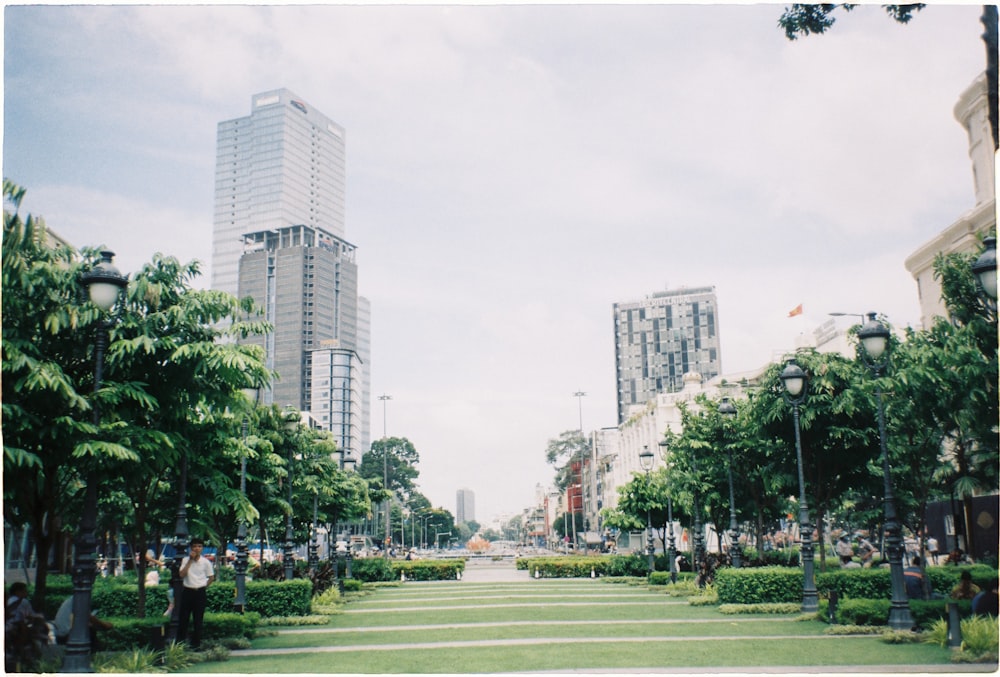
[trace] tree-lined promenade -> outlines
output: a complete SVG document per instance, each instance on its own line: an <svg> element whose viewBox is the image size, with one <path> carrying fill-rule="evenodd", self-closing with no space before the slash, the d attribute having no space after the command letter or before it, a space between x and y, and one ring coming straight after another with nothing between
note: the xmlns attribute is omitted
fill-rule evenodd
<svg viewBox="0 0 1000 677"><path fill-rule="evenodd" d="M87 631L98 553L120 540L135 555L134 592L114 598L122 616L147 617L146 568L171 545L169 586L181 591L180 565L191 535L203 536L223 555L236 539L235 602L226 601L226 611L244 612L247 576L289 584L269 591L268 618L284 595L298 596L299 613L346 575L351 562L331 562L334 551L317 552L318 527L336 535L339 524L381 513L375 505L390 504L376 537L387 543L468 536L446 510L432 508L416 487L418 452L406 438L382 438L367 451L356 473L330 435L307 426L298 412L259 404L259 395L273 379L260 347L241 340L271 331L250 301L191 287L200 269L162 254L127 277L115 269L111 252L74 248L49 237L40 221L17 213L24 191L5 180L3 260L3 397L5 522L31 528L39 568L30 593L38 610L57 603L47 588L47 562L64 571L72 560L73 628L66 646L67 670L88 670L92 652ZM656 449L665 463L623 485L618 509L603 512L604 525L630 531L652 525L666 544L670 515L691 527L695 547L687 567L700 573L696 588L710 592L716 566L765 565L765 526L800 509L803 611L815 611L820 594L812 587L812 524L822 545L827 523L843 531L863 529L877 540L884 533L893 576L892 605L906 611L907 599L901 596L902 529L922 540L927 502L952 497L963 506L956 516L957 532L972 546L971 498L996 489L1000 455L997 448L997 341L994 241L985 248L993 253L992 299L976 278L975 256L941 255L936 264L951 317L895 337L874 316L859 330L859 357L799 351L793 364L772 364L741 401L701 399L682 409L682 431L666 431ZM580 440L569 435L550 446L551 462L566 461L556 480L563 487L581 483ZM250 539L281 543L282 563L250 569L246 550ZM406 574L387 562L356 562L376 574L366 580L385 582ZM701 538L710 522L719 536L715 549L731 555L708 562ZM735 558L741 527L753 534L758 557ZM891 356L873 370L865 363L871 337L883 339L879 355ZM219 621L252 636L256 619L249 616ZM162 634L168 642L176 637L179 611L175 606ZM575 513L555 523L587 529ZM220 577L233 581L233 568L220 557ZM295 564L295 549L308 548L308 562ZM544 608L581 607L549 601ZM912 626L907 614L896 629ZM827 549L819 546L820 572Z"/></svg>

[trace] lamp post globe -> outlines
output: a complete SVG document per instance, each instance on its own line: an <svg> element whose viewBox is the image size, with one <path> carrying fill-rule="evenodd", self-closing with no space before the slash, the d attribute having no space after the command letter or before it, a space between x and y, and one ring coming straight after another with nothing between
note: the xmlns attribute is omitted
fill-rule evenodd
<svg viewBox="0 0 1000 677"><path fill-rule="evenodd" d="M654 571L654 557L655 551L651 525L651 518L649 505L650 481L650 472L653 466L654 460L654 456L653 452L649 450L648 446L644 446L643 450L639 455L640 463L646 474L647 523L646 525L647 543L646 547L648 567L649 572Z"/></svg>
<svg viewBox="0 0 1000 677"><path fill-rule="evenodd" d="M868 320L858 333L860 348L859 352L863 362L872 372L875 379L879 436L884 488L885 548L889 559L891 583L891 599L888 624L893 630L910 630L914 625L906 594L903 563L904 545L901 522L898 517L891 480L891 471L888 454L884 406L880 376L889 364L889 328L877 319L877 313L871 312Z"/></svg>
<svg viewBox="0 0 1000 677"><path fill-rule="evenodd" d="M803 571L802 611L809 613L818 611L818 594L815 583L814 562L814 549L812 541L813 526L809 514L806 498L800 427L800 417L799 408L806 396L807 377L805 371L791 358L779 376L784 388L784 398L792 406L794 426L798 476L800 493L799 498L799 522Z"/></svg>
<svg viewBox="0 0 1000 677"><path fill-rule="evenodd" d="M876 312L869 312L868 320L859 330L857 335L862 348L861 355L863 362L878 375L883 371L887 364L888 360L887 350L889 342L890 332L887 326L878 321Z"/></svg>
<svg viewBox="0 0 1000 677"><path fill-rule="evenodd" d="M997 277L996 254L996 237L990 236L983 239L985 250L972 265L972 271L976 277L978 288L995 303L997 299Z"/></svg>
<svg viewBox="0 0 1000 677"><path fill-rule="evenodd" d="M672 583L676 583L677 579L676 562L676 546L672 512L672 498L668 492L667 496L668 506L668 553L670 577ZM669 447L669 442L665 439L658 442L661 449L661 457L665 458Z"/></svg>
<svg viewBox="0 0 1000 677"><path fill-rule="evenodd" d="M91 647L88 621L90 617L93 585L96 576L95 555L97 548L96 530L97 514L97 478L95 469L87 468L85 477L86 483L83 510L76 540L72 573L73 587L73 620L67 642L63 665L64 672L91 672ZM87 292L88 298L102 313L97 322L94 349L94 382L92 406L92 419L95 429L99 428L101 416L97 395L102 385L105 353L108 343L108 333L115 319L107 316L119 299L129 280L113 264L114 252L100 251L101 259L89 270L81 274L80 282Z"/></svg>
<svg viewBox="0 0 1000 677"><path fill-rule="evenodd" d="M738 524L735 506L733 472L732 450L728 444L728 435L727 436L727 464L730 507L730 524L729 533L731 544L731 560L733 568L740 568L742 564L739 543L739 535ZM718 408L719 413L725 421L735 418L737 410L728 397L723 397Z"/></svg>

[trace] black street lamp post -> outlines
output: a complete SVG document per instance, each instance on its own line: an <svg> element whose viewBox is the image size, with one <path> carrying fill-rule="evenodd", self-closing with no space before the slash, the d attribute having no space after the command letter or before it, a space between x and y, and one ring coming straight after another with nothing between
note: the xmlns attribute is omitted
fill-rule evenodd
<svg viewBox="0 0 1000 677"><path fill-rule="evenodd" d="M810 519L806 498L800 427L800 416L799 409L806 396L807 377L805 373L794 360L790 358L780 376L784 389L785 400L792 405L800 495L799 500L799 523L803 569L804 576L803 581L802 611L809 613L818 611L818 594L815 583L814 566L814 547L812 541L813 526Z"/></svg>
<svg viewBox="0 0 1000 677"><path fill-rule="evenodd" d="M730 523L729 534L731 542L731 561L734 568L742 567L741 552L739 542L739 532L735 504L734 492L732 452L727 440L728 475L730 510ZM723 397L719 407L719 412L725 420L735 417L737 410L727 397Z"/></svg>
<svg viewBox="0 0 1000 677"><path fill-rule="evenodd" d="M311 529L311 539L308 552L308 566L314 573L318 565L318 493L314 492L313 503L313 515Z"/></svg>
<svg viewBox="0 0 1000 677"><path fill-rule="evenodd" d="M246 573L248 568L247 526L245 517L241 514L239 522L236 540L237 553L234 565L235 575L235 586L236 592L233 604L235 612L243 614L245 610ZM249 429L249 419L244 416L241 429L244 448L241 453L240 474L240 490L242 499L246 499L246 445Z"/></svg>
<svg viewBox="0 0 1000 677"><path fill-rule="evenodd" d="M350 534L348 534L347 544L345 558L345 576L348 580L352 578L352 551L350 539ZM349 472L353 472L357 461L352 455L341 454L341 467Z"/></svg>
<svg viewBox="0 0 1000 677"><path fill-rule="evenodd" d="M91 651L89 626L93 585L96 576L95 557L97 546L96 532L97 510L97 496L96 473L92 468L87 470L84 503L78 535L76 540L72 579L73 583L73 622L69 634L63 668L65 672L91 672ZM118 301L128 281L112 263L114 253L109 251L101 251L101 260L90 270L81 275L80 282L86 288L90 300L105 316ZM114 321L113 317L103 317L98 320L95 340L94 397L92 404L92 420L96 429L100 424L100 410L97 396L102 384L105 352L108 344L108 332Z"/></svg>
<svg viewBox="0 0 1000 677"><path fill-rule="evenodd" d="M646 479L647 525L646 523L647 541L646 549L649 573L654 571L654 557L655 551L652 530L649 504L651 483L650 482L650 472L652 468L654 460L654 456L653 452L649 451L648 446L644 446L643 452L639 454L640 464L645 471Z"/></svg>
<svg viewBox="0 0 1000 677"><path fill-rule="evenodd" d="M868 320L858 332L861 359L875 376L879 435L884 487L885 542L889 560L891 580L891 600L888 625L895 630L910 630L914 625L905 590L903 564L904 542L893 493L887 447L887 440L882 392L880 378L889 361L888 348L890 333L888 328L876 319L876 312L868 315Z"/></svg>
<svg viewBox="0 0 1000 677"><path fill-rule="evenodd" d="M676 546L672 512L672 499L669 493L667 494L668 508L668 551L670 578L672 583L676 583L677 579L676 560ZM667 451L669 444L665 439L659 442L661 449L661 457L666 458L665 455Z"/></svg>
<svg viewBox="0 0 1000 677"><path fill-rule="evenodd" d="M286 529L283 556L284 574L285 580L292 580L294 576L294 536L292 503L293 499L292 482L293 445L290 440L288 448L288 466L286 479L288 486L288 511L286 515ZM285 429L292 434L298 426L299 418L296 412L290 410L285 413Z"/></svg>
<svg viewBox="0 0 1000 677"><path fill-rule="evenodd" d="M702 519L700 499L700 475L698 468L696 456L692 456L692 468L694 476L693 505L694 514L693 537L693 564L699 588L704 588L707 582L703 569L705 565L704 530Z"/></svg>

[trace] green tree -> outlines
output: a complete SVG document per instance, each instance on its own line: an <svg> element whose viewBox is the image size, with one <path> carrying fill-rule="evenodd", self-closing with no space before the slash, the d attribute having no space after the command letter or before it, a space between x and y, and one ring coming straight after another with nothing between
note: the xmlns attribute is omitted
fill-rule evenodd
<svg viewBox="0 0 1000 677"><path fill-rule="evenodd" d="M116 339L108 349L108 374L118 382L118 387L110 392L106 418L114 424L114 440L135 454L135 458L108 461L102 471L120 478L115 485L129 497L129 511L121 518L129 524L128 539L134 552L144 553L151 536L148 518L164 498L176 500L177 473L186 463L192 504L191 520L197 531L222 542L222 537L212 527L218 516L231 515L236 508L233 467L239 444L239 424L225 411L245 405L244 389L264 387L271 379L260 348L221 339L266 332L267 324L242 319L251 309L249 299L242 303L226 293L192 289L191 284L200 273L197 261L182 265L176 259L158 254L133 275L124 312L116 328ZM139 557L140 616L144 608L143 576L146 559ZM217 328L223 320L228 328L224 331Z"/></svg>
<svg viewBox="0 0 1000 677"><path fill-rule="evenodd" d="M996 427L998 412L997 324L992 310L985 306L976 292L971 267L974 256L961 254L939 255L935 261L935 276L941 281L943 298L950 318L937 317L929 330L907 332L906 341L897 347L892 355L888 391L903 395L888 398L887 413L894 467L901 467L907 478L898 492L911 509L914 530L920 531L927 501L955 496L962 500L964 531L969 549L973 547L972 512L972 495L996 489L999 473Z"/></svg>
<svg viewBox="0 0 1000 677"><path fill-rule="evenodd" d="M834 25L836 19L833 15L838 8L842 8L847 13L855 8L857 4L804 4L794 3L790 8L786 7L778 22L789 40L794 40L801 36L824 33ZM998 15L996 5L985 5L980 19L985 29L982 37L985 43L987 59L986 67L987 81L988 112L995 150L999 148L998 139L998 109L997 105L998 87ZM897 5L883 5L884 10L895 21L905 24L911 20L914 14L924 8L924 3Z"/></svg>
<svg viewBox="0 0 1000 677"><path fill-rule="evenodd" d="M419 460L419 455L411 441L405 438L391 437L374 441L368 451L363 454L358 472L363 478L382 480L386 472L388 479L388 489L405 497L415 490L415 480L420 476L417 467Z"/></svg>
<svg viewBox="0 0 1000 677"><path fill-rule="evenodd" d="M819 532L818 544L825 542L825 514L838 508L845 496L860 489L866 494L881 496L881 463L875 404L870 381L858 362L836 353L822 353L809 349L797 351L795 358L808 376L806 397L800 408L802 450L807 502ZM784 387L779 377L784 365L772 365L765 373L755 404L762 418L764 438L782 441L779 452L789 465L785 475L792 482L785 487L786 495L799 495L792 408L784 399ZM819 551L821 566L825 566L826 547Z"/></svg>
<svg viewBox="0 0 1000 677"><path fill-rule="evenodd" d="M91 454L112 451L107 448L82 447L84 441L94 439L99 431L86 420L92 405L84 393L88 375L93 370L89 347L99 318L95 309L84 303L78 277L84 268L70 247L49 244L43 220L28 215L23 221L18 212L25 191L5 179L3 186L4 206L4 231L2 247L2 396L4 461L4 517L12 525L31 525L39 566L35 589L35 607L42 605L46 589L47 562L53 545L65 532L75 528L76 507L73 500L82 490L82 478L72 462L78 454L84 462Z"/></svg>

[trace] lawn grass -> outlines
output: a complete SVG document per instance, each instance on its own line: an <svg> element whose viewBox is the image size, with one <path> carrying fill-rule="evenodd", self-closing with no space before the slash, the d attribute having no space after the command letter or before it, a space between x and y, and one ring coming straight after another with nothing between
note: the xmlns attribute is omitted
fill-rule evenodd
<svg viewBox="0 0 1000 677"><path fill-rule="evenodd" d="M514 621L523 619L540 620L599 620L654 619L663 618L718 619L720 615L715 607L692 607L683 602L674 604L630 605L597 605L563 606L548 605L530 606L526 605L502 607L498 606L485 607L469 605L449 608L427 607L420 609L398 610L388 610L377 613L345 613L332 617L330 625L336 627L393 625L436 624L449 622Z"/></svg>
<svg viewBox="0 0 1000 677"><path fill-rule="evenodd" d="M678 641L665 638L659 641L642 638L636 641L590 639L581 642L502 646L465 646L442 648L404 648L382 651L369 649L331 653L315 652L246 658L235 656L225 663L201 663L189 672L272 673L475 673L586 669L613 671L617 669L762 668L833 667L843 671L866 672L882 667L948 663L949 650L925 644L888 645L872 637L779 638L772 639L710 639L699 641L688 638Z"/></svg>
<svg viewBox="0 0 1000 677"><path fill-rule="evenodd" d="M689 621L631 621L612 624L602 621L586 624L577 624L560 621L550 625L527 624L505 625L486 623L473 625L420 627L411 629L391 628L391 634L393 643L425 643L508 639L593 637L598 633L602 638L673 637L731 636L737 634L749 637L765 637L769 635L822 635L824 628L820 623L780 622L770 618L766 620L721 620L704 623L693 623ZM337 630L282 633L276 636L261 638L253 642L254 648L266 649L295 647L344 646L386 643L386 637L383 629L373 628L366 632Z"/></svg>
<svg viewBox="0 0 1000 677"><path fill-rule="evenodd" d="M723 616L715 606L689 606L685 600L665 596L662 591L638 586L609 586L593 581L533 582L470 585L459 582L420 583L380 588L351 602L325 626L278 629L280 634L253 639L253 650L280 652L252 656L235 650L227 662L197 664L187 672L210 673L486 673L495 672L647 669L651 670L796 668L827 667L846 672L906 671L892 666L941 665L950 669L950 650L927 644L885 644L876 636L824 636L827 625L819 620L799 620L799 615Z"/></svg>

